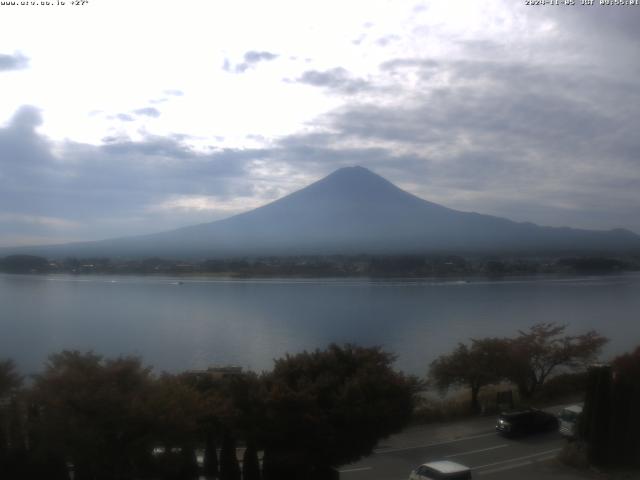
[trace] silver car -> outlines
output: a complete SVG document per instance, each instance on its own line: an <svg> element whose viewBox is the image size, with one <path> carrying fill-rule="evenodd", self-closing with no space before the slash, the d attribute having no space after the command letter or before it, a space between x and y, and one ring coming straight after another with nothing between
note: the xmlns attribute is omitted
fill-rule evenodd
<svg viewBox="0 0 640 480"><path fill-rule="evenodd" d="M450 461L435 461L433 462L425 463L414 470L410 475L409 480L469 480L472 478L470 468L464 465Z"/></svg>

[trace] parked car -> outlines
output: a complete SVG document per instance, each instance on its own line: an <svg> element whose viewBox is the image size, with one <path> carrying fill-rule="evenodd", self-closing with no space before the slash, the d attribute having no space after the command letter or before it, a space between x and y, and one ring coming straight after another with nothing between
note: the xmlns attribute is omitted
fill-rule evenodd
<svg viewBox="0 0 640 480"><path fill-rule="evenodd" d="M562 435L568 438L576 438L578 420L584 407L580 404L576 404L564 407L559 416L560 424L559 430Z"/></svg>
<svg viewBox="0 0 640 480"><path fill-rule="evenodd" d="M507 436L515 436L557 430L559 426L559 421L557 417L541 410L533 409L509 412L505 412L499 415L496 426L498 432Z"/></svg>
<svg viewBox="0 0 640 480"><path fill-rule="evenodd" d="M423 464L410 473L409 480L470 480L472 477L470 468L464 465L450 461L436 461Z"/></svg>

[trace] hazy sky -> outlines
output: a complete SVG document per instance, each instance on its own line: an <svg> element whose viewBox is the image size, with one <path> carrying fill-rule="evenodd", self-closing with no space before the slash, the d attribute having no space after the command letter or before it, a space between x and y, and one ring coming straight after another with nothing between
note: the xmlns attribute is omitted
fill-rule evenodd
<svg viewBox="0 0 640 480"><path fill-rule="evenodd" d="M318 179L341 166L362 164L416 195L450 207L544 224L606 229L625 226L640 234L640 6L563 5L527 6L523 0L345 1L90 0L82 6L50 0L51 5L2 5L0 13L0 245L48 243L153 232L217 219L264 204Z"/></svg>

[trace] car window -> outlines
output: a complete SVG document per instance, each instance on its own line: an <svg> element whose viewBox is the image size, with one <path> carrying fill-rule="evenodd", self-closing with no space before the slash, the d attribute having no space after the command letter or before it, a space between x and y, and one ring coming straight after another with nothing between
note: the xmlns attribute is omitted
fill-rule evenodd
<svg viewBox="0 0 640 480"><path fill-rule="evenodd" d="M425 466L421 466L418 470L418 474L421 475L430 479L437 480L445 478L440 472L429 467Z"/></svg>
<svg viewBox="0 0 640 480"><path fill-rule="evenodd" d="M426 468L428 467L422 466L417 469L417 474L421 475L426 477L431 469Z"/></svg>
<svg viewBox="0 0 640 480"><path fill-rule="evenodd" d="M565 421L572 422L577 420L578 414L572 411L567 410L563 410L561 414L560 413L560 418Z"/></svg>
<svg viewBox="0 0 640 480"><path fill-rule="evenodd" d="M536 418L540 421L548 421L552 416L549 414L545 412L539 411L541 412L536 412Z"/></svg>

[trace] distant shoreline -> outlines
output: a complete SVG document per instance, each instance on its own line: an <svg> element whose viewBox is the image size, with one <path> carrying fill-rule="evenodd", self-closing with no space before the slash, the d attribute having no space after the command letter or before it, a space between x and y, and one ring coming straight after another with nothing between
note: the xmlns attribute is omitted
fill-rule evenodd
<svg viewBox="0 0 640 480"><path fill-rule="evenodd" d="M145 278L151 280L165 281L176 286L212 282L252 282L264 284L287 282L298 284L315 284L319 282L329 284L361 284L365 283L387 285L391 283L421 286L445 286L466 285L470 286L488 283L501 283L547 281L555 281L559 282L568 281L593 280L599 278L613 279L619 277L631 276L640 274L640 269L621 272L563 273L510 274L499 276L490 276L479 274L463 276L345 276L326 275L322 276L300 275L239 275L218 273L180 274L150 273L103 273L99 272L85 273L52 272L44 273L14 273L0 272L0 276L14 277L47 277L51 279L84 280L103 278L108 279L112 283L119 283L119 279L123 280L136 278Z"/></svg>
<svg viewBox="0 0 640 480"><path fill-rule="evenodd" d="M68 258L61 260L53 260L38 256L26 255L12 255L0 259L0 272L24 274L60 274L83 275L99 274L112 275L164 275L179 277L244 278L403 278L411 279L440 278L461 281L478 278L498 279L506 277L549 275L596 275L640 271L640 256L610 256L510 257L505 256L467 257L448 255L387 255L383 256L359 255L306 256L211 259L194 261L165 259L156 257L136 260L123 260L107 258Z"/></svg>

